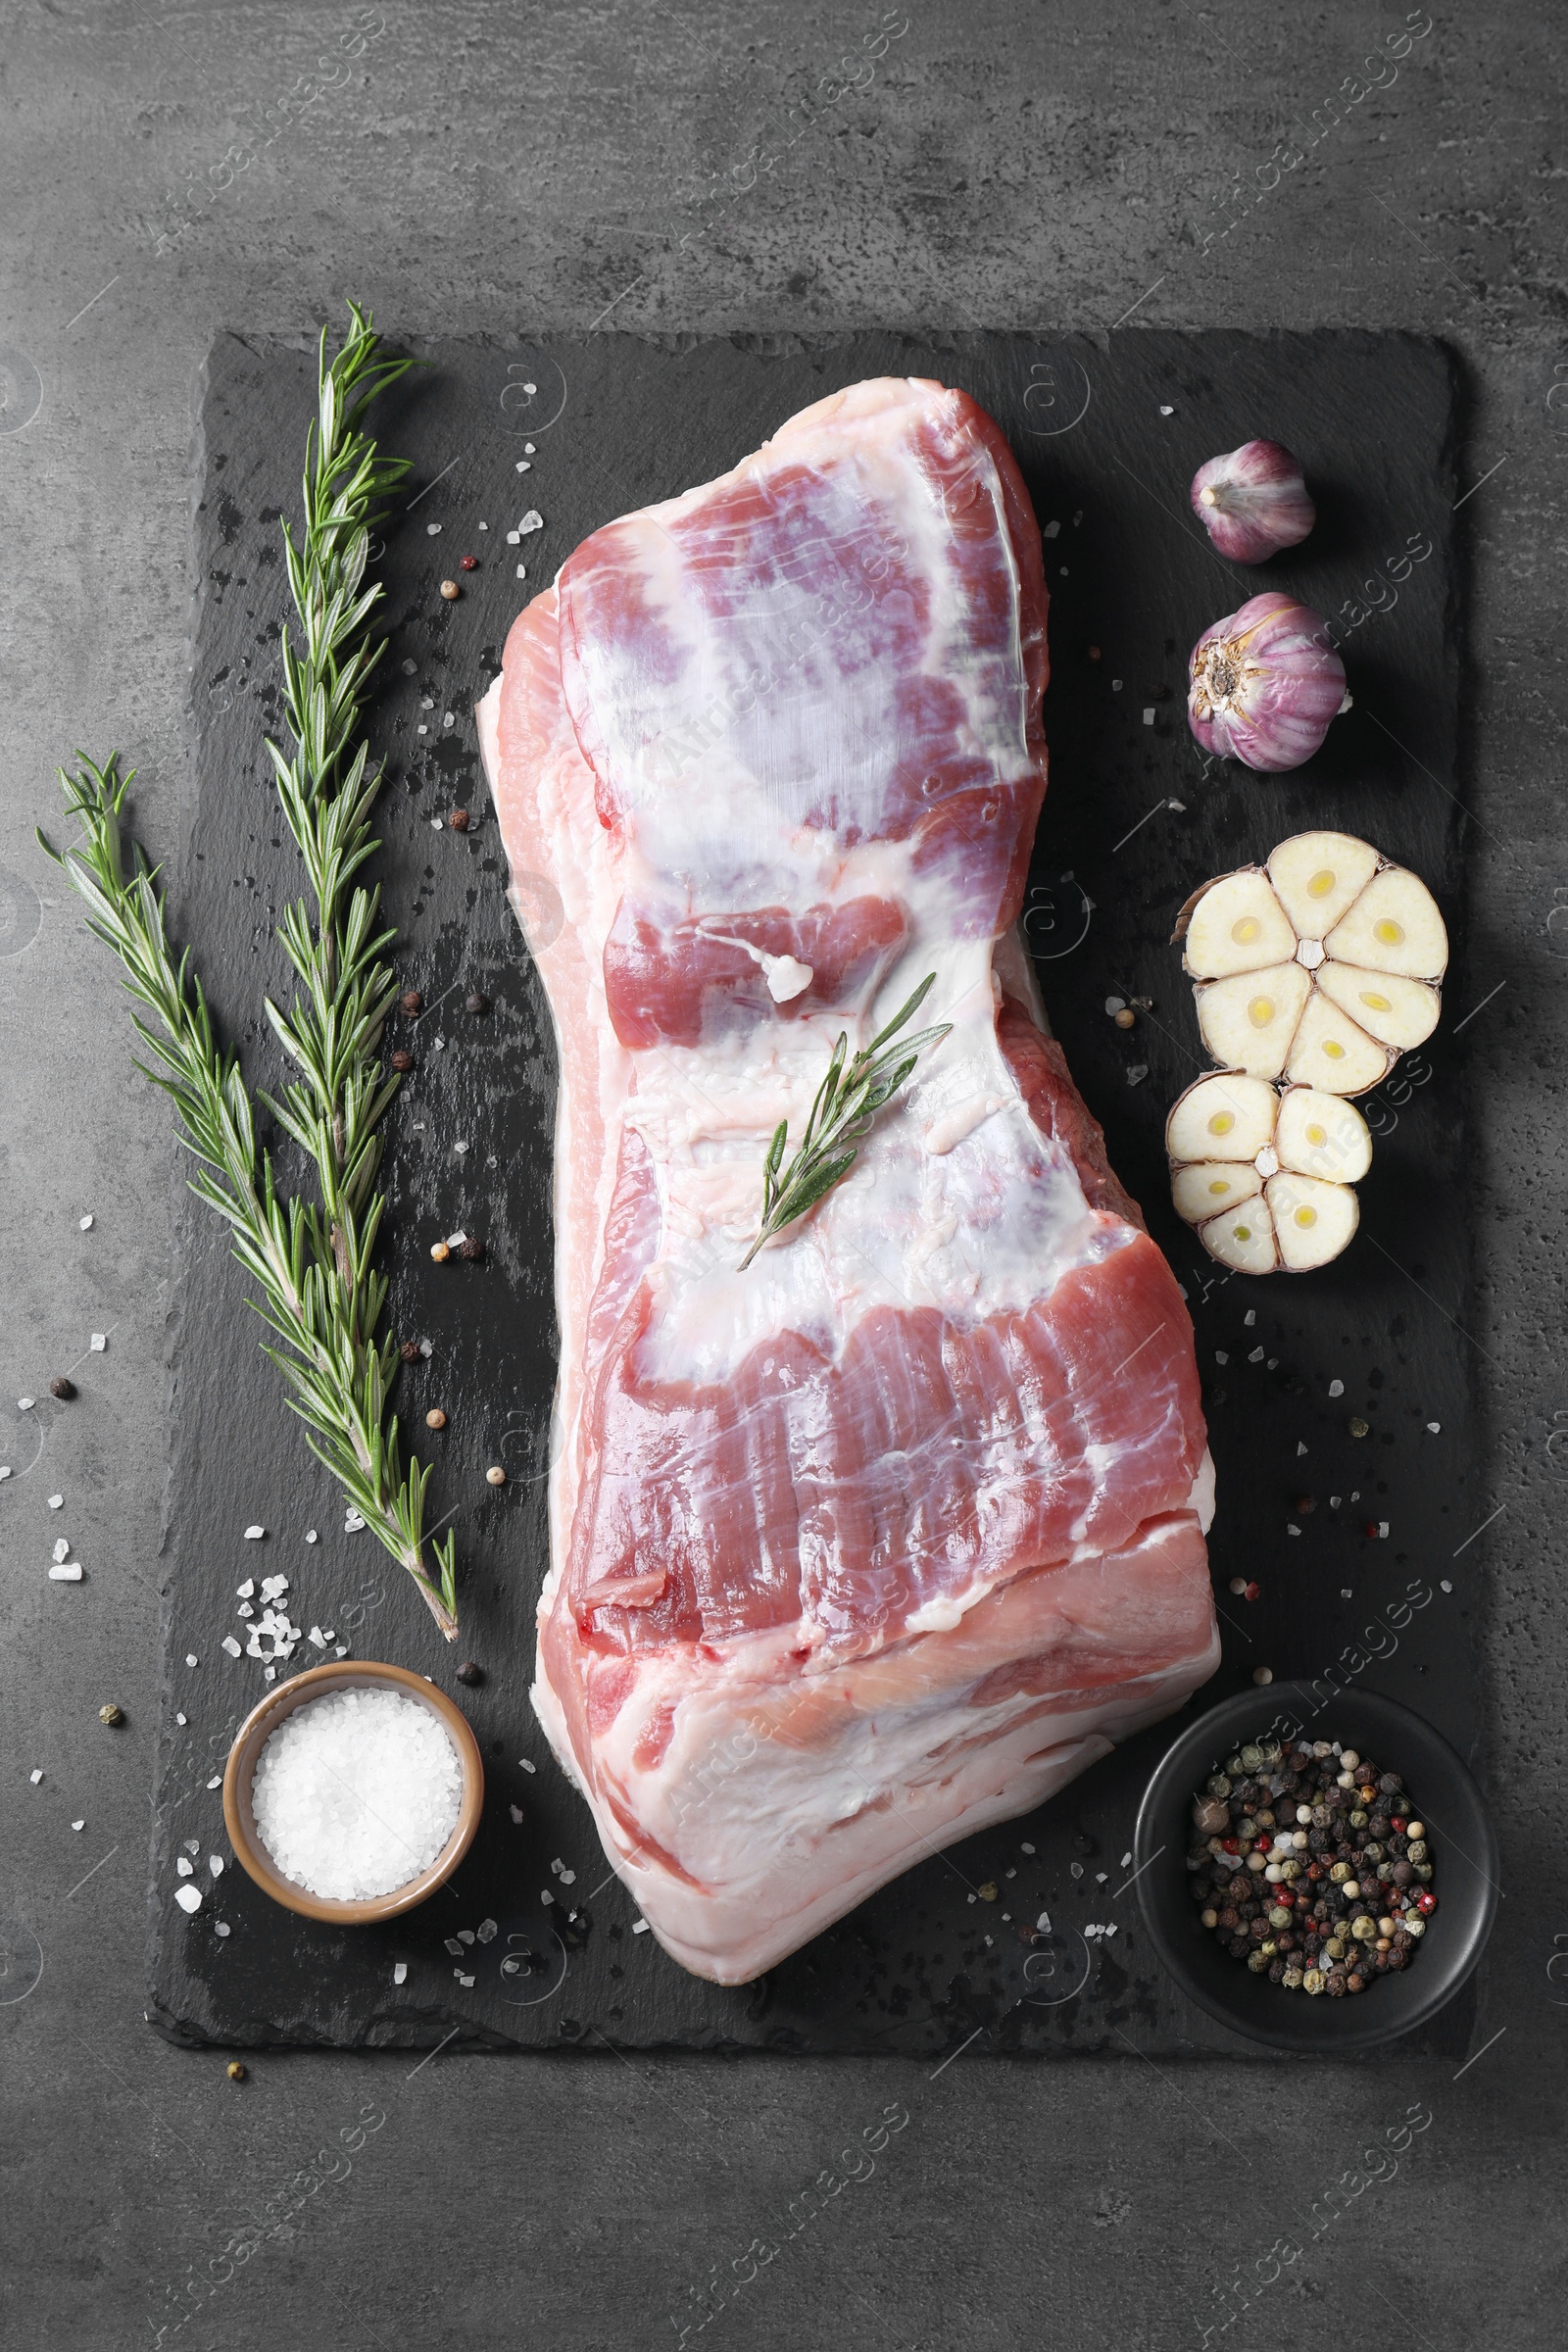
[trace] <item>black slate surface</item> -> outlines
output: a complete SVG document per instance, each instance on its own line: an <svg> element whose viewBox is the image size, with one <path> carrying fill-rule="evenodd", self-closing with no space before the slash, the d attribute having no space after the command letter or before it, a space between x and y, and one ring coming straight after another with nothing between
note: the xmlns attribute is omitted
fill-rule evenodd
<svg viewBox="0 0 1568 2352"><path fill-rule="evenodd" d="M630 336L447 344L382 413L384 438L418 461L409 506L384 535L390 643L373 726L388 762L379 871L407 983L424 991L415 1073L390 1115L392 1323L433 1345L398 1401L411 1424L444 1404L432 1507L459 1527L464 1635L452 1652L369 1534L345 1534L342 1505L306 1452L214 1221L180 1195L165 1615L166 1688L150 1889L150 2016L177 2037L244 2044L696 2047L920 2052L1244 2049L1176 1995L1144 1942L1121 1856L1163 1726L1127 1744L1040 1812L924 1862L755 1986L725 1991L690 1979L633 1928L634 1914L527 1708L554 1375L548 1180L555 1061L544 1001L504 898L505 864L479 771L471 717L516 608L599 522L722 469L807 400L869 372L934 373L970 388L1010 434L1046 530L1054 677L1046 708L1053 770L1026 918L1054 1028L1194 1306L1221 1500L1211 1550L1226 1660L1199 1706L1253 1673L1353 1676L1423 1710L1465 1749L1477 1735L1476 1583L1463 1545L1482 1518L1462 1192L1464 795L1457 771L1460 598L1453 544L1455 377L1441 345L1396 335L1145 333L1102 341L1004 335L656 342ZM1380 1138L1352 1250L1310 1281L1222 1279L1170 1214L1159 1141L1167 1102L1204 1065L1169 924L1194 885L1312 823L1356 829L1426 875L1445 906L1456 949L1444 1026L1365 1105ZM478 1841L449 1890L388 1930L334 1934L279 1912L232 1866L214 1886L205 1855L225 1850L216 1778L262 1672L221 1652L243 1577L283 1570L297 1622L429 1673L466 1707L486 1754L489 1798ZM256 1082L275 1075L259 1001L286 984L271 930L299 876L274 808L260 737L278 722L279 507L291 511L314 368L307 351L223 337L212 351L205 393L193 661L196 797L174 914ZM1184 723L1185 653L1202 625L1276 580L1338 619L1356 705L1304 770L1274 780L1203 761ZM1217 560L1185 504L1196 464L1260 430L1298 450L1320 504L1312 540L1254 573ZM427 1244L458 1226L485 1237L486 1263L436 1270ZM173 1905L175 1854L194 1838L207 1898L192 1921ZM1416 2044L1457 2050L1470 2022L1466 1994ZM1130 1036L1105 1016L1109 995L1155 1000ZM546 526L514 548L504 535L532 507ZM474 812L466 837L433 825L457 804ZM486 1668L476 1691L454 1682L462 1654ZM475 984L493 1000L482 1017L461 1008ZM1237 1574L1262 1587L1250 1604L1227 1591Z"/></svg>

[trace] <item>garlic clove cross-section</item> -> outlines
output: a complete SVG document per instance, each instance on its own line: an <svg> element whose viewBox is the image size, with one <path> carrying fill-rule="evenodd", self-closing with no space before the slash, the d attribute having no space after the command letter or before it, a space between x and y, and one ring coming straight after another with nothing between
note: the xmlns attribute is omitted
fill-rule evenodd
<svg viewBox="0 0 1568 2352"><path fill-rule="evenodd" d="M1264 867L1241 869L1197 891L1179 916L1175 937L1185 945L1185 967L1194 979L1200 1031L1214 1060L1261 1078L1303 1083L1348 1096L1364 1092L1385 1078L1399 1054L1425 1042L1439 1017L1448 943L1441 912L1420 877L1384 859L1372 846L1351 836L1317 830L1278 845Z"/></svg>
<svg viewBox="0 0 1568 2352"><path fill-rule="evenodd" d="M1234 1069L1199 1080L1174 1104L1167 1120L1166 1139L1176 1212L1195 1229L1209 1254L1233 1271L1250 1274L1308 1271L1327 1263L1344 1250L1357 1229L1358 1205L1353 1186L1371 1164L1371 1136L1361 1114L1337 1094L1296 1084L1279 1094L1262 1080Z"/></svg>

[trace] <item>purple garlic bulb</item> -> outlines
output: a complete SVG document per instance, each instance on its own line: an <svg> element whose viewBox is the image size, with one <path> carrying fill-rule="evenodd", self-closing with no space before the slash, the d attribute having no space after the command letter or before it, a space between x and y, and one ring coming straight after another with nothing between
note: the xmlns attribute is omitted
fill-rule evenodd
<svg viewBox="0 0 1568 2352"><path fill-rule="evenodd" d="M1251 599L1235 613L1210 625L1196 644L1190 661L1189 720L1194 737L1207 752L1236 758L1254 770L1277 772L1298 768L1319 748L1336 713L1349 706L1343 663L1329 643L1322 616L1280 592L1268 592Z"/></svg>
<svg viewBox="0 0 1568 2352"><path fill-rule="evenodd" d="M1279 443L1253 439L1231 453L1208 460L1194 476L1190 493L1194 511L1203 522L1218 553L1230 560L1253 564L1303 540L1314 526L1315 511L1297 459Z"/></svg>

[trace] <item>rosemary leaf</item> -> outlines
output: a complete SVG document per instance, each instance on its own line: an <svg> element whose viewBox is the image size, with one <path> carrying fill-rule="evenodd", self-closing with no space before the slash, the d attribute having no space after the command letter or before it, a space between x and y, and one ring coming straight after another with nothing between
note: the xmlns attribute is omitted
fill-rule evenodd
<svg viewBox="0 0 1568 2352"><path fill-rule="evenodd" d="M266 1008L295 1077L276 1097L259 1097L316 1167L318 1201L281 1197L269 1153L257 1150L253 1102L233 1052L220 1046L188 951L174 959L153 870L122 830L122 812L131 774L85 760L60 778L82 840L56 858L85 901L89 928L119 956L123 984L151 1017L132 1019L156 1065L137 1064L173 1102L183 1142L201 1163L191 1189L229 1224L233 1251L261 1294L251 1300L277 1339L263 1348L283 1372L312 1448L384 1545L412 1575L446 1639L456 1637L455 1537L436 1543L423 1532L429 1468L402 1457L397 1419L385 1409L399 1361L395 1343L377 1335L388 1287L371 1263L385 1200L375 1187L384 1143L378 1126L399 1081L381 1074L379 1044L398 990L385 955L396 934L378 923L379 892L355 879L376 848L369 820L382 778L360 732L366 687L385 649L368 631L383 591L363 585L370 531L409 468L381 456L362 428L369 403L412 364L383 354L368 314L350 303L350 328L334 357L320 336L317 417L307 436L300 542L284 522L285 564L302 642L283 632L284 706L291 751L268 744L280 805L304 863L311 898L286 909L277 936L300 986L291 1009Z"/></svg>
<svg viewBox="0 0 1568 2352"><path fill-rule="evenodd" d="M760 1229L739 1268L745 1271L767 1240L812 1208L851 1168L875 1117L911 1075L920 1053L946 1036L953 1024L937 1024L906 1036L901 1035L934 984L934 972L925 978L883 1029L846 1064L849 1038L841 1032L809 1111L800 1146L787 1167L781 1167L787 1143L787 1121L775 1128L763 1164L762 1208ZM901 1041L891 1054L880 1051L897 1036Z"/></svg>

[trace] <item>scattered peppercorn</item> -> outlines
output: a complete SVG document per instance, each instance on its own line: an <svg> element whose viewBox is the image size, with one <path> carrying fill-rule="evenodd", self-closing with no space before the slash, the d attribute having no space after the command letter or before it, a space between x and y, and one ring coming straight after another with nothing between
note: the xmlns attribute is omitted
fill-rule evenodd
<svg viewBox="0 0 1568 2352"><path fill-rule="evenodd" d="M404 1013L412 1016L417 1014L422 1008L422 997L419 991L412 989L403 993L400 999L400 1007Z"/></svg>
<svg viewBox="0 0 1568 2352"><path fill-rule="evenodd" d="M482 1669L473 1661L466 1660L458 1665L455 1671L457 1679L466 1686L474 1687L482 1683L484 1678Z"/></svg>
<svg viewBox="0 0 1568 2352"><path fill-rule="evenodd" d="M421 1351L418 1343L413 1339L403 1343L399 1350L402 1361L406 1364L412 1364L419 1360Z"/></svg>
<svg viewBox="0 0 1568 2352"><path fill-rule="evenodd" d="M1121 1030L1130 1030L1135 1026L1136 1015L1131 1006L1124 1004L1113 1016L1114 1024Z"/></svg>
<svg viewBox="0 0 1568 2352"><path fill-rule="evenodd" d="M390 1059L392 1068L399 1073L406 1073L415 1067L415 1058L412 1053L400 1048L391 1054Z"/></svg>
<svg viewBox="0 0 1568 2352"><path fill-rule="evenodd" d="M1255 1601L1260 1595L1261 1586L1255 1581L1249 1581L1244 1588L1244 1597L1250 1601Z"/></svg>
<svg viewBox="0 0 1568 2352"><path fill-rule="evenodd" d="M52 1396L61 1400L72 1400L77 1394L74 1384L66 1376L57 1376L49 1381L49 1392Z"/></svg>
<svg viewBox="0 0 1568 2352"><path fill-rule="evenodd" d="M1090 645L1087 649L1087 658L1092 662L1098 662L1102 658L1102 649L1097 645Z"/></svg>
<svg viewBox="0 0 1568 2352"><path fill-rule="evenodd" d="M1363 1417L1351 1417L1348 1423L1348 1432L1354 1439L1364 1439L1369 1433L1369 1425Z"/></svg>
<svg viewBox="0 0 1568 2352"><path fill-rule="evenodd" d="M1380 1528L1377 1522L1368 1520L1363 1526L1363 1536L1369 1540L1378 1540L1380 1535Z"/></svg>
<svg viewBox="0 0 1568 2352"><path fill-rule="evenodd" d="M461 560L461 568L467 573L475 570L478 566L477 559L470 555L466 555Z"/></svg>
<svg viewBox="0 0 1568 2352"><path fill-rule="evenodd" d="M466 1261L476 1262L483 1259L485 1255L485 1244L475 1237L467 1237L461 1246L460 1254Z"/></svg>
<svg viewBox="0 0 1568 2352"><path fill-rule="evenodd" d="M442 1240L431 1246L430 1255L436 1263L446 1263L452 1253L449 1245Z"/></svg>
<svg viewBox="0 0 1568 2352"><path fill-rule="evenodd" d="M1311 1515L1315 1508L1315 1497L1309 1494L1297 1496L1294 1503L1294 1508L1298 1516Z"/></svg>
<svg viewBox="0 0 1568 2352"><path fill-rule="evenodd" d="M225 2069L228 2080L237 2082L245 2081L247 2077L247 2069L243 2062L236 2060L230 2060Z"/></svg>
<svg viewBox="0 0 1568 2352"><path fill-rule="evenodd" d="M448 1417L445 1411L438 1407L429 1410L425 1417L426 1426L433 1431L438 1431L447 1427Z"/></svg>
<svg viewBox="0 0 1568 2352"><path fill-rule="evenodd" d="M474 1015L482 1014L489 1009L489 1000L481 991L473 990L465 999L465 1007L467 1012Z"/></svg>
<svg viewBox="0 0 1568 2352"><path fill-rule="evenodd" d="M507 1483L507 1473L503 1467L496 1465L489 1468L486 1473L487 1482L493 1487L499 1488Z"/></svg>
<svg viewBox="0 0 1568 2352"><path fill-rule="evenodd" d="M469 813L466 808L456 808L450 813L448 821L450 829L459 833L466 833L469 827Z"/></svg>
<svg viewBox="0 0 1568 2352"><path fill-rule="evenodd" d="M115 1702L107 1702L99 1709L99 1719L102 1724L111 1727L120 1725L123 1719L122 1708Z"/></svg>
<svg viewBox="0 0 1568 2352"><path fill-rule="evenodd" d="M445 579L440 584L440 595L444 600L449 602L457 600L461 592L458 584L455 580Z"/></svg>
<svg viewBox="0 0 1568 2352"><path fill-rule="evenodd" d="M1191 1892L1202 1925L1234 1958L1287 1989L1339 1998L1360 1993L1381 1977L1408 1967L1437 1906L1425 1832L1397 1774L1384 1772L1353 1749L1299 1739L1289 1744L1269 1739L1243 1744L1192 1800L1193 1841L1187 1857Z"/></svg>

